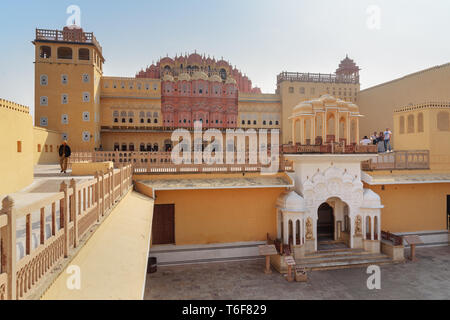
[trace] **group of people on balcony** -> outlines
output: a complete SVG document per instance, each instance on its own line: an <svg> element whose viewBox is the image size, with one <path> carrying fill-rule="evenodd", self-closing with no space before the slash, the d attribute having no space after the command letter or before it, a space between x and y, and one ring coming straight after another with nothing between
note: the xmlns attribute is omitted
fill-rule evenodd
<svg viewBox="0 0 450 320"><path fill-rule="evenodd" d="M392 133L389 128L386 128L385 132L381 131L378 133L375 131L368 139L368 136L364 136L364 137L360 142L361 145L368 145L372 144L377 146L378 150L378 153L392 152L392 149L390 141L392 136Z"/></svg>

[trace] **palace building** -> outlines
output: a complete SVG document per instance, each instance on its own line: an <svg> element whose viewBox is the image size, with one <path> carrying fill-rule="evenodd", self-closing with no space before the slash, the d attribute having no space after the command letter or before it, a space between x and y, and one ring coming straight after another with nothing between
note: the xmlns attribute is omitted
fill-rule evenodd
<svg viewBox="0 0 450 320"><path fill-rule="evenodd" d="M400 262L405 260L404 248L410 246L403 236L419 235L423 245L448 245L450 222L450 107L448 65L441 66L360 91L360 67L346 55L334 73L281 72L276 78L276 93L262 93L247 76L229 62L194 53L166 57L130 78L103 75L106 54L93 34L70 25L62 30L37 29L33 43L35 47L35 127L27 107L0 99L1 146L6 155L0 159L2 207L0 214L0 236L8 235L6 258L9 268L0 270L0 300L8 282L8 297L27 298L26 277L41 259L66 258L92 226L108 218L106 213L117 210L140 217L115 225L114 234L122 232L145 252L136 259L144 270L147 265L142 259L150 241L150 256L158 259L158 264L167 265L257 258L259 244L274 244L277 251L270 259L272 266L282 273L288 270L284 256L292 256L297 264L312 270ZM172 140L173 131L184 128L193 145L198 138L194 129L199 123L203 130L214 129L214 141L223 141L223 150L237 141L223 138L229 130L239 131L246 147L241 149L244 161L229 163L177 163L170 152L185 140ZM361 137L388 127L393 131L394 152L378 153L377 146L361 143ZM58 149L64 139L72 149L70 161L72 180L61 183L66 175L58 175ZM267 145L259 145L259 157L253 162L254 153L246 143L262 129L269 129ZM213 138L200 141L203 150ZM134 228L144 233L135 239ZM17 214L19 232L14 237ZM267 173L265 169L272 165L276 171ZM115 207L122 200L126 204Z"/></svg>
<svg viewBox="0 0 450 320"><path fill-rule="evenodd" d="M246 76L229 62L193 52L162 58L145 70L140 70L134 78L103 76L103 49L93 34L72 25L61 30L36 30L35 44L36 104L36 124L46 129L59 132L77 152L97 152L96 159L120 163L133 162L142 174L135 178L141 189L156 198L157 207L161 204L165 217L170 216L167 203L177 203L177 213L173 218L173 224L185 226L175 228L172 235L162 235L155 229L155 238L170 238L178 244L191 244L259 240L270 230L286 242L296 233L301 246L314 238L316 243L307 245L308 249L317 250L317 232L324 229L317 212L334 211L333 218L325 218L332 227L328 232L334 240L346 240L348 245L379 251L379 247L368 242L380 240L382 228L388 231L421 231L418 222L413 229L395 228L385 224L381 212L391 210L375 192L385 193L377 187L384 169L412 169L417 171L398 171L403 180L408 175L423 173L422 182L434 183L427 170L448 170L450 165L445 138L449 131L448 107L446 103L434 104L427 101L446 101L441 89L429 89L429 79L421 82L416 74L368 89L360 91L360 67L346 55L334 73L281 72L276 78L277 88L274 94L264 93ZM274 222L256 231L255 226L241 227L243 236L221 236L221 224L214 223L219 218L226 224L226 211L221 218L199 208L196 213L205 228L189 227L191 210L188 203L178 204L178 200L198 194L216 202L227 192L198 191L185 185L208 185L219 190L230 187L227 180L193 176L200 181L168 176L156 178L147 173L170 169L162 168L171 162L169 151L173 148L172 134L177 128L193 131L195 122L201 123L203 130L216 129L224 134L229 129L277 129L280 133L280 172L294 171L273 181L261 181L255 176L253 183L261 189L270 187L270 208L267 214ZM371 130L384 131L385 126L392 127L395 153L375 156L376 150L359 144L363 135L369 135ZM251 188L250 194L240 201L231 193L227 208L238 213L243 202L257 199L259 191ZM434 75L445 83L441 76L448 68L444 66L417 73L427 77ZM420 90L410 95L400 89L410 85L423 86L423 97ZM428 227L440 231L446 228L446 214L442 214L440 222ZM194 168L174 169L187 174L193 170L209 170L198 166ZM246 213L256 219L259 213L249 206ZM221 172L238 169L222 166L211 171ZM355 238L355 222L361 229L361 238ZM295 209L286 204L290 199L299 204ZM243 181L237 184L243 189L251 187ZM420 104L408 106L409 97ZM357 167L361 166L367 170L360 174ZM291 191L286 194L280 191L287 188ZM155 208L155 218L161 213ZM394 190L406 188L399 185ZM167 189L164 184L174 186ZM384 112L383 120L378 117Z"/></svg>

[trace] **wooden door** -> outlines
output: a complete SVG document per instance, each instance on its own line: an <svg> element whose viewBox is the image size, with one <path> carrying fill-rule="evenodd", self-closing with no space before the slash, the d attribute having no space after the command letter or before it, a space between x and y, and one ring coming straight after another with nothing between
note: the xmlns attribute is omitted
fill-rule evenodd
<svg viewBox="0 0 450 320"><path fill-rule="evenodd" d="M175 244L175 208L174 204L161 204L154 206L154 210L152 228L152 245L163 244Z"/></svg>

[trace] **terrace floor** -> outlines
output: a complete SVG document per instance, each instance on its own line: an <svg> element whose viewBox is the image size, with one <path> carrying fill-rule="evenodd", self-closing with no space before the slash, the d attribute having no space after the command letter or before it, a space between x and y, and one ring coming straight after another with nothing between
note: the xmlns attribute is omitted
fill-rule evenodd
<svg viewBox="0 0 450 320"><path fill-rule="evenodd" d="M398 264L380 266L381 270L381 290L369 290L366 285L370 274L366 274L366 268L356 268L308 272L308 283L292 282L285 281L284 276L274 271L271 275L264 275L264 260L259 260L177 266L158 267L157 273L148 274L144 298L148 300L182 300L186 299L201 300L210 299L214 300L251 299L273 300L284 299L302 300L343 299L347 300L358 299L370 300L385 299L450 299L450 246L441 247L421 248L416 249L417 262L409 262Z"/></svg>

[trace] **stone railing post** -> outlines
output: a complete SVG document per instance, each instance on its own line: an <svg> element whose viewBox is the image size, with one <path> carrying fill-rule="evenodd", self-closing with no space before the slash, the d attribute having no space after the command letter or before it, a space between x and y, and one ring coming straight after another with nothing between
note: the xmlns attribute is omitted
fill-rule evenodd
<svg viewBox="0 0 450 320"><path fill-rule="evenodd" d="M110 174L110 207L112 208L113 205L115 201L114 190L114 168L110 168L109 172Z"/></svg>
<svg viewBox="0 0 450 320"><path fill-rule="evenodd" d="M7 273L7 285L6 300L15 300L16 298L17 285L16 280L17 275L16 260L16 220L13 209L14 203L13 199L9 197L5 197L2 202L2 208L0 213L7 215L7 225L4 229L6 230L2 235L2 255L2 263L0 271Z"/></svg>
<svg viewBox="0 0 450 320"><path fill-rule="evenodd" d="M121 162L119 166L120 174L119 178L120 180L120 195L122 198L123 192L123 165Z"/></svg>
<svg viewBox="0 0 450 320"><path fill-rule="evenodd" d="M96 210L97 222L101 221L100 220L100 205L99 201L100 197L100 180L99 173L100 172L96 171L94 177L96 179L95 190L95 201L97 205Z"/></svg>
<svg viewBox="0 0 450 320"><path fill-rule="evenodd" d="M64 230L64 257L66 258L68 257L69 249L69 216L70 212L69 203L68 188L67 184L63 181L60 186L60 191L64 193L64 198L63 203L60 210L62 211L63 219L62 223Z"/></svg>
<svg viewBox="0 0 450 320"><path fill-rule="evenodd" d="M72 188L73 192L73 200L71 204L71 212L73 212L74 232L73 242L73 246L75 249L78 245L78 210L77 205L81 200L82 199L78 199L78 192L76 182L73 178L70 182L70 187Z"/></svg>
<svg viewBox="0 0 450 320"><path fill-rule="evenodd" d="M106 210L105 207L105 175L103 171L101 171L102 180L101 185L101 192L100 197L101 195L102 203L101 216L104 216Z"/></svg>

